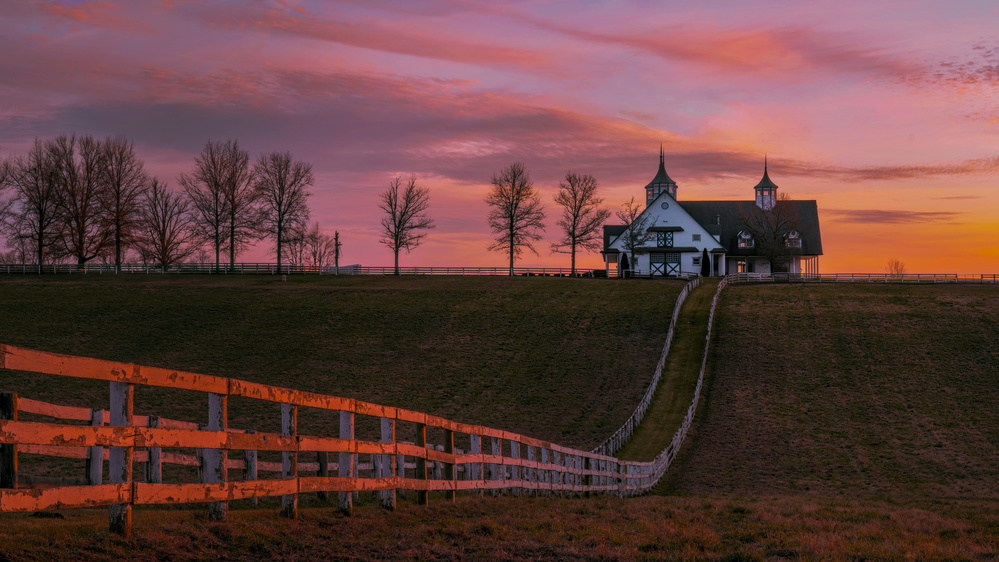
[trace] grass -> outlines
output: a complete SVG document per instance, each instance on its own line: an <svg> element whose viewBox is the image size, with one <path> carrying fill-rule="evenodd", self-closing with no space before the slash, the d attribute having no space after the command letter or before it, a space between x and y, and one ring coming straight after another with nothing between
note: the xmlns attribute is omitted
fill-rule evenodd
<svg viewBox="0 0 999 562"><path fill-rule="evenodd" d="M142 276L0 277L0 342L31 348L219 375L412 409L585 448L597 445L629 416L650 381L681 283L547 278L465 277L291 277L284 284L276 277L253 276L158 277ZM31 398L75 406L107 407L106 383L5 372L0 386ZM204 422L208 399L197 393L141 388L136 391L136 412ZM279 432L278 407L263 402L231 400L230 426ZM333 434L337 416L303 409L299 417L300 433Z"/></svg>
<svg viewBox="0 0 999 562"><path fill-rule="evenodd" d="M790 495L866 498L900 501L949 498L994 500L999 498L999 395L996 391L996 366L999 362L999 288L987 286L911 286L889 285L824 286L757 285L733 287L725 292L709 367L711 375L696 427L668 482L668 493L702 495Z"/></svg>
<svg viewBox="0 0 999 562"><path fill-rule="evenodd" d="M694 393L703 357L709 311L717 285L716 281L709 279L688 295L681 309L671 346L657 392L641 424L617 456L623 460L651 461L667 447L685 417Z"/></svg>
<svg viewBox="0 0 999 562"><path fill-rule="evenodd" d="M67 511L65 520L38 519L21 516L0 518L0 558L15 560L47 560L279 559L286 560L353 559L644 560L785 560L789 559L918 560L994 559L999 544L999 513L976 506L901 507L890 504L849 500L786 498L668 498L653 496L634 499L600 498L564 500L549 498L459 498L455 504L435 503L427 508L403 502L396 512L388 512L369 504L360 507L348 518L331 509L302 509L296 522L279 517L276 510L233 510L227 523L208 522L203 511L135 511L135 533L130 539L107 534L106 511Z"/></svg>
<svg viewBox="0 0 999 562"><path fill-rule="evenodd" d="M999 556L999 396L995 391L995 365L999 363L999 287L870 285L828 286L761 285L732 287L723 294L699 416L659 495L632 499L462 498L450 505L436 497L429 508L402 501L398 512L384 512L365 493L351 518L304 499L299 521L281 520L272 502L255 511L234 503L230 523L208 523L203 508L137 510L134 538L108 536L106 510L65 511L65 521L0 514L0 560L273 558L292 559L676 559L680 560L883 559L996 560ZM629 414L645 388L629 376L650 378L679 285L558 279L306 279L124 278L96 283L89 280L0 278L0 341L31 347L170 366L316 390L429 411L539 436L541 427L585 447L606 438ZM4 384L29 385L26 395L66 403L106 400L105 385L85 396L79 388L3 375ZM204 415L204 406L142 392L137 410L167 407L191 420ZM438 400L444 377L476 378L448 399ZM239 411L244 420L254 421L254 411Z"/></svg>

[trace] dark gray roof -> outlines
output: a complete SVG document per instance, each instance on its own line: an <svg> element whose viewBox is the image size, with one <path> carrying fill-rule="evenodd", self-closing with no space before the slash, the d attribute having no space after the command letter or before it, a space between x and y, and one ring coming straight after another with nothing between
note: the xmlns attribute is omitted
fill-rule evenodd
<svg viewBox="0 0 999 562"><path fill-rule="evenodd" d="M777 185L772 182L768 175L766 163L763 177L754 189L765 188L769 187L770 188L776 189Z"/></svg>
<svg viewBox="0 0 999 562"><path fill-rule="evenodd" d="M607 249L613 239L622 234L627 230L627 225L603 225L603 243L604 249Z"/></svg>
<svg viewBox="0 0 999 562"><path fill-rule="evenodd" d="M742 229L740 207L747 211L756 205L754 201L679 201L678 203L697 221L711 232L720 232L720 244L727 249L727 255L735 256L742 255L755 255L755 250L751 248L739 249L737 235ZM800 233L802 240L800 255L823 255L816 200L792 200L787 202L793 206L797 214L798 224L796 230Z"/></svg>
<svg viewBox="0 0 999 562"><path fill-rule="evenodd" d="M659 168L655 177L646 187L648 187L659 184L662 185L676 185L674 181L669 177L665 169L664 153L661 147L660 162Z"/></svg>

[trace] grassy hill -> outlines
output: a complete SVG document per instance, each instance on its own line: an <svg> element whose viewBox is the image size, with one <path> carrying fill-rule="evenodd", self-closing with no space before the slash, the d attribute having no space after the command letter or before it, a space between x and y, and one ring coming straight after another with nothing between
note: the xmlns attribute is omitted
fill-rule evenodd
<svg viewBox="0 0 999 562"><path fill-rule="evenodd" d="M294 523L279 518L273 502L256 511L235 506L229 523L209 523L203 510L136 510L136 535L126 539L106 534L107 510L68 511L65 521L38 520L22 515L0 515L0 559L201 559L205 558L610 559L776 560L797 559L899 559L994 560L999 558L999 393L995 392L999 356L999 287L870 285L824 286L754 285L728 288L719 311L702 404L686 444L658 495L630 499L460 498L455 505L434 500L428 508L402 500L398 512L385 513L365 494L350 519L310 503ZM586 446L600 441L631 413L654 366L679 285L605 280L438 278L293 279L284 284L268 278L135 278L107 280L0 278L0 342L222 374L413 408ZM22 387L27 395L84 406L106 397L106 384L91 389L4 375L2 387ZM145 391L137 394L137 411L168 407L185 419L199 419L205 407ZM273 413L239 409L240 423L273 423Z"/></svg>
<svg viewBox="0 0 999 562"><path fill-rule="evenodd" d="M629 417L651 378L681 283L549 278L453 277L290 277L287 283L273 277L80 276L0 278L0 342L50 351L159 366L237 378L402 407L587 448L597 445ZM31 398L84 407L107 407L107 383L4 373L2 387ZM205 396L142 387L136 391L136 412L202 422L208 414ZM230 401L230 426L279 431L279 414L258 401ZM322 434L335 417L304 409L299 416L300 432Z"/></svg>
<svg viewBox="0 0 999 562"><path fill-rule="evenodd" d="M757 285L732 287L725 293L710 361L710 377L698 423L665 489L673 494L822 496L884 499L894 501L961 498L999 499L999 288L992 286L917 286L883 285L822 286Z"/></svg>

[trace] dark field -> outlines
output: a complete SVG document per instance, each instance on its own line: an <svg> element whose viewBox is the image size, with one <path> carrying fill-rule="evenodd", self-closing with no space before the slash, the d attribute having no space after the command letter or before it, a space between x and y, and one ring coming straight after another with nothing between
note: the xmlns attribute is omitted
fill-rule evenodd
<svg viewBox="0 0 999 562"><path fill-rule="evenodd" d="M273 499L256 510L235 502L229 523L208 523L203 508L136 510L135 537L127 539L107 535L107 510L66 512L67 520L34 519L24 515L0 515L0 558L23 559L461 559L996 560L999 554L999 288L984 286L807 286L732 286L722 300L697 421L658 495L632 499L462 498L452 505L435 496L428 508L401 501L398 512L385 512L365 493L349 519L304 497L300 521L281 520ZM658 357L679 284L559 279L422 278L294 279L285 284L269 279L124 278L107 282L0 278L0 341L54 351L138 362L243 378L396 405L588 447L610 435L638 402ZM107 385L37 382L4 374L2 387L25 389L25 395L79 406L107 400ZM168 409L182 419L201 420L205 403L147 390L137 392L137 414ZM277 414L233 403L237 423L277 426ZM320 431L328 420L315 418L306 422Z"/></svg>
<svg viewBox="0 0 999 562"><path fill-rule="evenodd" d="M0 277L0 343L237 378L417 410L465 422L494 427L583 448L594 447L628 418L653 375L680 283L548 278L337 277L290 277L286 284L274 277L164 277L136 275L115 277ZM74 406L107 407L107 383L3 372L0 387L31 398ZM191 421L206 421L206 395L138 387L135 412ZM280 432L278 408L270 403L233 399L229 411L230 426ZM302 409L299 432L331 435L336 429L336 416Z"/></svg>
<svg viewBox="0 0 999 562"><path fill-rule="evenodd" d="M889 285L826 286L757 285L732 287L725 293L711 356L711 375L698 421L666 490L670 493L702 495L778 495L880 498L895 501L938 499L999 499L999 288L990 286L911 286Z"/></svg>
<svg viewBox="0 0 999 562"><path fill-rule="evenodd" d="M455 504L435 503L427 507L403 502L396 512L388 512L367 503L349 517L338 515L334 509L304 509L296 522L279 517L276 509L232 510L229 523L209 523L203 511L135 511L135 536L126 538L107 534L107 510L67 512L67 520L0 517L0 556L16 560L292 560L635 560L993 560L999 547L999 513L980 505L914 507L847 500L791 498L742 499L662 497L650 496L630 499L477 498L460 497Z"/></svg>

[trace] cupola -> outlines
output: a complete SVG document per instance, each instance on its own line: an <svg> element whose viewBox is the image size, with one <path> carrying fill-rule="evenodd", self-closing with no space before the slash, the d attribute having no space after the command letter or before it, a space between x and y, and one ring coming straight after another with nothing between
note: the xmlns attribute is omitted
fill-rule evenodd
<svg viewBox="0 0 999 562"><path fill-rule="evenodd" d="M755 199L756 203L761 209L768 210L772 209L776 203L778 186L772 182L768 175L766 158L765 156L764 176L755 187Z"/></svg>
<svg viewBox="0 0 999 562"><path fill-rule="evenodd" d="M664 191L670 194L673 199L676 199L677 193L677 185L668 175L665 169L665 159L663 149L661 145L659 170L653 180L646 186L646 205L649 205Z"/></svg>

